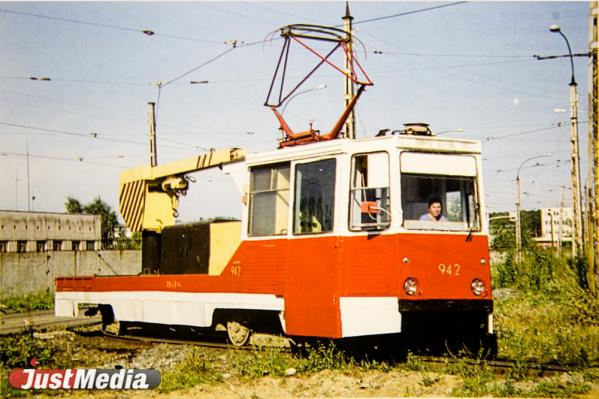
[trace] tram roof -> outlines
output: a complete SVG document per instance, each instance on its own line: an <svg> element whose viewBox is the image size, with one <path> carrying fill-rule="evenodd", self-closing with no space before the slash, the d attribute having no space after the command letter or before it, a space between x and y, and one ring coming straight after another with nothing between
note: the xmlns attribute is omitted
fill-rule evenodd
<svg viewBox="0 0 599 399"><path fill-rule="evenodd" d="M338 139L283 148L271 151L248 154L245 161L249 165L253 165L294 160L302 160L312 158L319 158L346 153L385 151L396 148L403 150L455 154L481 154L481 145L480 141L433 136L405 135L393 135L389 136L352 139Z"/></svg>

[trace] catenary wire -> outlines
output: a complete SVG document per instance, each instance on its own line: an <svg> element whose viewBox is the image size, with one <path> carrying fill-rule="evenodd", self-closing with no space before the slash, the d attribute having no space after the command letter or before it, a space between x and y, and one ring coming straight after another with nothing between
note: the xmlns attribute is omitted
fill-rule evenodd
<svg viewBox="0 0 599 399"><path fill-rule="evenodd" d="M18 15L40 18L85 25L100 27L124 31L139 33L154 36L160 36L168 38L215 44L224 44L224 41L218 41L202 39L197 38L152 32L151 34L146 33L144 29L140 29L116 25L100 23L69 18L52 16L43 14L11 10L0 8L0 12L3 12Z"/></svg>

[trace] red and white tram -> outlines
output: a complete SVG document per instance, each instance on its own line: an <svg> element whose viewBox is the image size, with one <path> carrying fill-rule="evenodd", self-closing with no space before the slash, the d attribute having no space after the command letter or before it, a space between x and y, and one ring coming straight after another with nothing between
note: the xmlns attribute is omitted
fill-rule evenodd
<svg viewBox="0 0 599 399"><path fill-rule="evenodd" d="M373 83L366 77L358 80L359 63L354 69L352 56L344 73L347 85L359 84L357 94L350 94L341 118L329 134L321 135L314 129L294 134L277 110L292 94L267 104L274 111L285 137L276 151L246 155L238 149L220 150L174 164L138 168L124 172L121 180L120 209L131 231L143 231L143 274L134 276L94 276L56 279L55 315L76 316L81 305L97 305L106 324L115 321L226 330L231 341L238 346L247 343L251 331L281 332L297 341L310 338L391 337L410 336L414 337L455 338L480 343L494 353L493 309L487 223L485 215L480 142L434 136L426 125L416 124L395 132L381 131L376 137L357 139L339 134L359 96ZM173 214L180 194L187 190L186 172L218 167L233 178L240 192L241 220L175 226ZM289 42L315 38L334 43L351 55L351 36L336 28L295 25L282 29L287 51ZM444 218L436 222L424 217L432 197L440 200ZM287 65L286 54L278 62ZM319 64L329 63L329 54Z"/></svg>
<svg viewBox="0 0 599 399"><path fill-rule="evenodd" d="M162 261L169 261L169 250L184 258L183 247L206 247L190 262L166 262L153 269L160 273L129 276L58 278L56 288L56 316L76 316L80 304L98 304L105 315L119 321L139 322L212 328L228 325L233 343L246 343L245 330L260 330L265 320L277 320L287 336L340 338L428 331L433 334L469 336L489 341L493 333L492 304L487 226L485 219L479 142L410 134L398 134L365 139L340 139L280 149L271 152L247 155L244 160L222 166L223 172L233 175L245 200L242 221L211 223L195 236L191 228L173 227L175 239L166 239L168 228L162 232ZM440 198L447 221L433 222L420 219L431 197Z"/></svg>

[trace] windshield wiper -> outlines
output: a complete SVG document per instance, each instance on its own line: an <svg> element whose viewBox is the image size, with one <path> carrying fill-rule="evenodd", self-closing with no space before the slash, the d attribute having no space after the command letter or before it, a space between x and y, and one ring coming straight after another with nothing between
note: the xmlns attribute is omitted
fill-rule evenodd
<svg viewBox="0 0 599 399"><path fill-rule="evenodd" d="M469 232L467 236L465 241L468 242L472 241L472 237L473 233L474 230L477 225L476 224L479 207L478 204L475 204L474 209L474 219L472 224L469 230Z"/></svg>

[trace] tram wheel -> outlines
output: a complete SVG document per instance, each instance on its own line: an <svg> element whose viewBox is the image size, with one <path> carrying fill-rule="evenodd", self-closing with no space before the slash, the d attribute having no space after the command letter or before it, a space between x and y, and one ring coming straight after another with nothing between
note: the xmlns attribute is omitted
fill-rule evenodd
<svg viewBox="0 0 599 399"><path fill-rule="evenodd" d="M226 326L228 339L232 345L240 347L245 345L248 343L251 336L251 330L246 326L236 321L228 321Z"/></svg>

